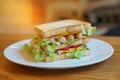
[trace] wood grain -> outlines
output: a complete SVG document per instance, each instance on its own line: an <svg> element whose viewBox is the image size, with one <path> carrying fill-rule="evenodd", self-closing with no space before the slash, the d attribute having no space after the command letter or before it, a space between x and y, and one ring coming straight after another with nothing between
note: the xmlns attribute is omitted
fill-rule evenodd
<svg viewBox="0 0 120 80"><path fill-rule="evenodd" d="M103 62L96 64L84 67L75 68L71 69L57 70L48 70L35 68L29 67L27 67L13 63L7 60L3 55L4 49L9 45L15 42L25 39L30 38L30 35L7 35L1 34L0 37L0 80L62 80L60 79L69 80L120 80L120 37L116 37L102 36L95 36L94 38L100 39L105 41L111 44L114 48L114 54L108 59Z"/></svg>

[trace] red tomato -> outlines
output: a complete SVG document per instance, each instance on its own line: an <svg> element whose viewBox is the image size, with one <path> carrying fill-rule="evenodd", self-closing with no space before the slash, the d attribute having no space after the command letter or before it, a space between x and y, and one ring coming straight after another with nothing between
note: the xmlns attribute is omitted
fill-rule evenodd
<svg viewBox="0 0 120 80"><path fill-rule="evenodd" d="M71 46L71 48L76 48L80 46L81 45L77 45L75 46Z"/></svg>
<svg viewBox="0 0 120 80"><path fill-rule="evenodd" d="M65 48L60 49L62 50L69 50L71 48L69 47L65 47Z"/></svg>
<svg viewBox="0 0 120 80"><path fill-rule="evenodd" d="M71 48L77 48L81 45L77 45L75 46L71 46L60 49L59 49L56 51L61 50L69 50Z"/></svg>

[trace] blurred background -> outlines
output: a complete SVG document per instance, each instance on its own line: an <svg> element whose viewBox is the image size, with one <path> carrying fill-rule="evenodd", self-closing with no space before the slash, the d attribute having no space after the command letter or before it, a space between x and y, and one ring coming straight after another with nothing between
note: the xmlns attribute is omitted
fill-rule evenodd
<svg viewBox="0 0 120 80"><path fill-rule="evenodd" d="M76 19L81 20L88 21L92 23L92 25L97 27L97 31L96 31L95 35L109 35L120 36L120 0L0 0L0 34L30 34L34 33L33 27L38 24L47 23L45 22L50 22L58 20L69 19Z"/></svg>

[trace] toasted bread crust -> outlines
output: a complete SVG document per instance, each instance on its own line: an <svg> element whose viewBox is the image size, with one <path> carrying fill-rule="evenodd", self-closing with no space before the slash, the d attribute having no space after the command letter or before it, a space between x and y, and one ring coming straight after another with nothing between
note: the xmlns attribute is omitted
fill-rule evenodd
<svg viewBox="0 0 120 80"><path fill-rule="evenodd" d="M67 54L62 53L64 54L57 55L56 59L54 59L54 58L49 56L44 59L44 62L50 62L60 60L71 59L76 57L72 56L72 57L65 55ZM90 54L90 50L87 50L84 54L83 56L91 55Z"/></svg>
<svg viewBox="0 0 120 80"><path fill-rule="evenodd" d="M44 24L35 26L35 31L39 33L41 36L41 37L45 38L43 37L49 37L57 35L65 32L69 32L79 30L87 29L92 25L90 23L82 21L76 20L61 20L63 21L58 21Z"/></svg>

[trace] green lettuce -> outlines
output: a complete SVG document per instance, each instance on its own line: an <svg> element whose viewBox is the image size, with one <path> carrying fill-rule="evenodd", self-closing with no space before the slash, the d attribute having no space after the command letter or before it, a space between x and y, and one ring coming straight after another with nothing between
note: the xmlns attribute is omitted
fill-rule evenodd
<svg viewBox="0 0 120 80"><path fill-rule="evenodd" d="M85 30L86 34L86 35L90 36L96 31L96 27L90 27L89 29Z"/></svg>
<svg viewBox="0 0 120 80"><path fill-rule="evenodd" d="M60 42L58 42L53 39L51 42L46 39L42 39L38 41L37 46L40 47L41 46L45 46L47 49L47 54L46 52L47 56L52 56L55 60L57 53L55 53L55 49L56 45L60 45ZM34 59L39 60L40 59L41 61L41 58L44 59L44 56L39 54L38 56L38 53L34 53L36 54L36 58ZM38 52L42 54L43 53L45 52L42 52L42 49L41 52Z"/></svg>
<svg viewBox="0 0 120 80"><path fill-rule="evenodd" d="M38 43L39 46L47 46L49 44L47 43L51 43L46 39L41 39L43 40L39 40Z"/></svg>
<svg viewBox="0 0 120 80"><path fill-rule="evenodd" d="M78 49L73 52L69 52L65 55L72 57L73 56L78 59L80 59L83 55L87 49L87 45L85 45L82 49Z"/></svg>
<svg viewBox="0 0 120 80"><path fill-rule="evenodd" d="M23 47L23 51L28 52L26 53L31 53L32 51L32 46L31 48L28 44L24 44Z"/></svg>
<svg viewBox="0 0 120 80"><path fill-rule="evenodd" d="M25 51L25 52L34 54L34 59L37 61L43 61L46 55L45 52L39 47L43 46L47 47L48 53L47 52L48 55L46 56L51 56L55 57L56 55L55 50L55 46L60 44L61 43L57 42L54 40L51 42L50 42L46 39L42 39L37 37L40 36L36 34L32 36L32 40L30 41L30 45L26 44L23 45L23 51Z"/></svg>
<svg viewBox="0 0 120 80"><path fill-rule="evenodd" d="M35 60L39 61L43 61L45 57L45 56L42 51L41 49L40 51L39 47L37 50L36 48L35 56Z"/></svg>
<svg viewBox="0 0 120 80"><path fill-rule="evenodd" d="M60 45L60 43L54 40L51 42L52 43L47 44L48 56L51 56L55 59L57 55L57 53L55 53L55 49L56 45Z"/></svg>
<svg viewBox="0 0 120 80"><path fill-rule="evenodd" d="M76 40L74 38L72 39L67 40L67 44L71 44Z"/></svg>
<svg viewBox="0 0 120 80"><path fill-rule="evenodd" d="M67 44L71 44L78 40L79 39L72 38L74 39L69 39L67 40Z"/></svg>
<svg viewBox="0 0 120 80"><path fill-rule="evenodd" d="M87 49L87 48L86 44L83 48L84 49L79 50L81 49L75 51L74 56L78 59L80 59L83 55Z"/></svg>
<svg viewBox="0 0 120 80"><path fill-rule="evenodd" d="M53 39L51 43L52 48L55 49L56 45L60 45L60 42L58 42Z"/></svg>

